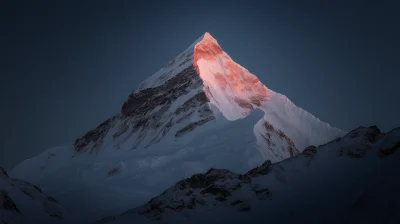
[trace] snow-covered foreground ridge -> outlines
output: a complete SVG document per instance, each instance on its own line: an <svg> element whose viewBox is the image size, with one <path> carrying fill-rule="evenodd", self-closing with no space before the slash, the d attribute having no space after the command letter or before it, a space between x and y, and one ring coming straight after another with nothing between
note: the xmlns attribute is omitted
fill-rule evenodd
<svg viewBox="0 0 400 224"><path fill-rule="evenodd" d="M273 164L268 160L261 165L241 175L225 169L210 169L206 173L196 174L179 182L145 204L116 216L111 216L100 220L97 224L111 223L115 224L132 223L263 223L300 223L398 223L400 219L398 211L400 207L400 170L398 166L400 159L400 127L387 133L382 133L374 126L355 129L345 136L318 147L309 146L300 154L277 163Z"/></svg>
<svg viewBox="0 0 400 224"><path fill-rule="evenodd" d="M47 195L38 187L25 181L20 180L9 177L5 170L0 167L0 224L14 224L37 223L63 223L69 214L67 212L62 206L58 204L57 200Z"/></svg>
<svg viewBox="0 0 400 224"><path fill-rule="evenodd" d="M343 131L332 127L295 105L286 97L269 89L259 81L257 77L231 59L209 33L205 33L188 48L137 87L122 105L121 112L103 122L99 126L77 139L74 143L47 150L35 157L24 161L10 172L12 176L29 181L41 187L56 197L69 209L76 214L84 214L81 220L88 221L100 218L107 214L114 214L134 205L141 205L179 180L200 172L206 172L210 167L228 169L237 172L244 172L261 164L268 159L274 163L299 154L309 145L319 145L344 135ZM112 208L108 204L115 204Z"/></svg>

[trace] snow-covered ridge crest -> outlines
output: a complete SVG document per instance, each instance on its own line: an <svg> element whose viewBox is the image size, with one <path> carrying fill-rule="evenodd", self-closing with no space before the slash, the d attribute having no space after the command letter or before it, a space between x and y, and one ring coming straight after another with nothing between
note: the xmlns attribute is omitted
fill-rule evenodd
<svg viewBox="0 0 400 224"><path fill-rule="evenodd" d="M309 145L318 145L345 134L340 130L332 127L295 105L285 96L269 89L254 75L234 61L227 53L223 51L217 40L208 33L205 33L180 54L172 60L168 64L146 80L135 89L122 106L121 113L103 122L97 127L76 140L74 144L75 154L89 153L102 154L107 157L110 153L115 154L116 149L120 151L153 148L157 145L165 145L183 147L202 132L217 129L222 120L234 121L246 118L255 108L264 111L264 116L259 118L259 122L252 123L252 130L242 130L252 138L256 137L259 150L263 158L276 162L288 157L297 151L301 151ZM282 146L278 142L288 146L289 150L282 150ZM273 136L285 136L285 138L277 138Z"/></svg>
<svg viewBox="0 0 400 224"><path fill-rule="evenodd" d="M255 132L256 136L260 136L266 130L262 129L260 124L267 122L286 134L294 143L299 150L301 150L309 145L318 145L337 137L343 136L345 132L333 127L326 123L322 122L317 118L306 111L298 107L285 96L275 92L268 88L253 74L237 63L225 52L214 37L210 33L206 32L184 51L172 60L163 68L143 82L135 91L136 94L146 89L152 89L157 88L181 73L186 68L191 66L195 68L202 83L201 87L204 93L207 97L207 101L218 109L223 115L227 119L231 121L244 118L257 108L263 111L265 115L255 127ZM265 148L265 143L262 138L256 137L259 139L258 143L261 148Z"/></svg>
<svg viewBox="0 0 400 224"><path fill-rule="evenodd" d="M309 145L317 145L322 144L334 138L343 136L344 132L325 123L320 121L319 119L298 107L285 96L275 92L266 87L256 76L234 61L227 53L223 51L217 40L208 33L205 33L202 40L197 42L194 47L194 66L203 82L203 90L212 105L218 108L228 120L234 120L243 118L247 116L256 108L260 109L265 113L264 117L255 125L254 130L262 156L268 154L270 155L263 159L270 159L275 162L288 157L290 150L276 154L271 154L272 149L266 151L265 148L271 148L270 139L264 124L269 124L276 128L279 132L284 133L295 145L298 150L302 150Z"/></svg>
<svg viewBox="0 0 400 224"><path fill-rule="evenodd" d="M203 89L212 104L214 104L224 115L229 120L235 120L247 116L253 109L261 106L270 98L272 91L259 81L257 77L241 66L232 60L230 56L222 50L217 41L207 32L203 39L195 45L194 52L194 65L203 81Z"/></svg>
<svg viewBox="0 0 400 224"><path fill-rule="evenodd" d="M140 84L134 92L137 93L146 89L159 87L172 78L180 73L186 66L193 65L196 69L198 74L203 82L203 90L210 102L219 109L228 120L234 120L245 117L255 108L260 107L263 103L267 101L273 92L260 82L257 77L234 61L226 52L224 52L218 42L210 33L207 32L199 38L184 51L173 59L164 67Z"/></svg>

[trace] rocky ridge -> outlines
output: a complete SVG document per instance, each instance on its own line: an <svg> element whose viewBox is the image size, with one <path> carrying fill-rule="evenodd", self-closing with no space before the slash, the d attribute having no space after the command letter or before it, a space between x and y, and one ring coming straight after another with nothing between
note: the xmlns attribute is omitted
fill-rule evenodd
<svg viewBox="0 0 400 224"><path fill-rule="evenodd" d="M400 150L400 128L391 131L387 133L381 133L379 129L375 126L369 127L361 127L354 130L342 137L320 146L310 146L298 154L281 162L273 164L268 160L261 165L243 174L235 173L225 169L216 169L212 168L205 173L200 174L196 174L189 178L182 180L158 196L154 198L144 205L126 212L118 216L108 217L97 223L118 223L119 218L131 215L136 216L144 216L150 219L170 222L169 217L172 213L174 215L181 214L186 217L184 220L189 221L194 221L189 217L193 216L192 212L222 208L227 209L233 212L250 212L257 204L253 201L271 201L268 203L274 203L275 192L279 190L274 188L273 179L277 179L284 182L289 171L294 166L298 169L313 169L321 159L318 154L329 153L334 156L333 160L341 160L350 159L355 161L349 163L358 163L354 160L362 160L367 156L378 158L376 165L381 160L392 156ZM271 129L272 127L266 124L267 128ZM396 205L399 209L400 204Z"/></svg>

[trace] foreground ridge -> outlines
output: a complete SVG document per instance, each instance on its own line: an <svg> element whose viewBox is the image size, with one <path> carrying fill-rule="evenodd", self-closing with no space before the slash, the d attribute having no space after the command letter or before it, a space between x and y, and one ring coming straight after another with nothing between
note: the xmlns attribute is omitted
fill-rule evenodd
<svg viewBox="0 0 400 224"><path fill-rule="evenodd" d="M69 215L64 207L59 204L56 199L46 194L38 187L32 184L22 180L11 178L4 169L0 167L0 223L14 224L29 223L60 223L66 219Z"/></svg>
<svg viewBox="0 0 400 224"><path fill-rule="evenodd" d="M144 205L128 211L118 216L108 217L96 223L128 223L141 217L144 223L155 221L159 221L171 223L185 222L196 223L216 223L227 221L237 223L244 221L256 222L266 219L273 223L283 223L303 221L322 221L350 223L357 221L364 223L372 223L376 220L383 220L387 223L400 220L400 216L394 211L399 208L400 192L396 190L400 183L397 176L400 172L396 167L399 160L400 140L400 127L385 134L380 132L376 126L356 128L345 136L318 147L312 146L307 147L301 154L278 163L273 164L268 160L261 165L243 174L239 174L223 169L216 169L212 168L203 174L196 174L179 182ZM322 168L331 168L330 177L334 178L328 184L349 178L364 177L348 182L339 182L320 193L314 191L313 183L318 187L327 179L320 176L312 177ZM300 195L307 197L313 197L314 201L297 202L290 201L292 196L298 199ZM312 206L312 210L300 207L304 203L309 203L308 207ZM303 178L308 180L306 184L300 184ZM340 210L328 210L327 207L334 207ZM355 181L361 181L356 185L349 185ZM333 190L330 196L323 193ZM348 173L340 173L346 169ZM319 200L314 197L324 197ZM323 204L327 201L332 204Z"/></svg>

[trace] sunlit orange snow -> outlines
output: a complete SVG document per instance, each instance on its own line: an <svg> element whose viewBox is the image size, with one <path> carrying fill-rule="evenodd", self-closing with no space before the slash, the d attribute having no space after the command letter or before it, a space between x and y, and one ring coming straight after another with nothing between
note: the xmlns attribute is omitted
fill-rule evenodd
<svg viewBox="0 0 400 224"><path fill-rule="evenodd" d="M205 33L203 39L194 46L194 65L204 82L204 90L211 103L215 104L226 116L228 113L232 115L231 118L235 119L243 117L247 115L255 108L267 101L272 92L263 84L259 81L257 77L231 59L229 55L222 50L218 43L209 33ZM219 106L225 102L228 105L234 102L241 108L232 109L232 108L224 113L224 109ZM219 96L219 98L214 98L213 95ZM220 94L212 94L217 92ZM220 96L222 92L223 97Z"/></svg>

